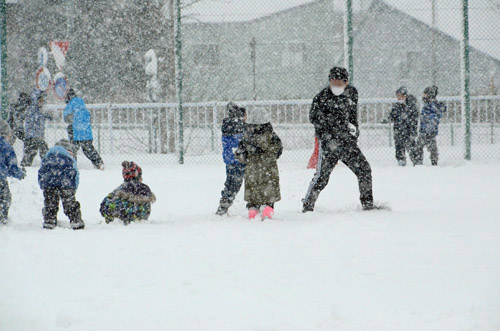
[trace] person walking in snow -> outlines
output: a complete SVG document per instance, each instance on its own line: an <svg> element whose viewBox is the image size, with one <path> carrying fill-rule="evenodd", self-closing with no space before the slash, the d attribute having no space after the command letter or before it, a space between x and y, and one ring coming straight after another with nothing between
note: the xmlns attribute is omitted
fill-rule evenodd
<svg viewBox="0 0 500 331"><path fill-rule="evenodd" d="M418 119L419 115L417 105L417 100L413 95L409 94L406 87L402 86L396 92L397 102L393 104L389 117L394 126L394 137L396 157L399 166L406 166L406 153L408 153L413 162L413 151L417 136ZM385 121L386 124L389 121Z"/></svg>
<svg viewBox="0 0 500 331"><path fill-rule="evenodd" d="M17 158L14 150L8 141L11 137L11 130L7 122L0 118L0 224L5 224L8 220L8 215L11 204L11 195L9 185L7 179L9 177L13 177L20 180L24 179L26 173L24 169L19 168L17 164Z"/></svg>
<svg viewBox="0 0 500 331"><path fill-rule="evenodd" d="M116 218L121 219L125 225L140 220L146 220L150 217L152 203L156 202L156 197L148 186L142 182L142 169L136 163L127 161L122 161L122 175L124 182L112 192L105 197L100 206L100 213L105 219L106 223L110 223Z"/></svg>
<svg viewBox="0 0 500 331"><path fill-rule="evenodd" d="M231 102L226 105L226 109L229 117L224 118L222 124L222 132L223 160L226 165L226 178L223 191L221 193L221 197L216 214L221 216L226 214L229 208L232 204L242 185L245 171L245 164L239 162L234 155L234 151L238 146L243 136L243 132L246 114L245 108L237 106L237 105Z"/></svg>
<svg viewBox="0 0 500 331"><path fill-rule="evenodd" d="M86 107L84 100L81 98L76 96L76 92L72 89L70 89L67 94L66 101L67 104L63 113L63 117L65 122L69 123L67 130L68 132L69 139L74 146L74 154L76 158L79 148L81 147L85 156L91 161L95 168L102 170L104 170L104 164L102 159L96 150L93 145L93 138L90 113Z"/></svg>
<svg viewBox="0 0 500 331"><path fill-rule="evenodd" d="M23 158L21 162L21 166L26 167L31 165L38 150L41 160L44 157L48 150L48 146L44 139L45 133L45 123L46 119L51 119L53 117L41 111L44 105L46 96L45 92L35 88L31 94L31 102L29 107L28 107L24 125L25 130L24 153Z"/></svg>
<svg viewBox="0 0 500 331"><path fill-rule="evenodd" d="M415 158L414 165L423 165L423 148L426 147L430 153L431 164L437 167L439 155L436 138L438 134L440 120L447 108L445 104L437 101L438 87L436 86L431 86L424 89L423 98L424 105L422 109L420 121L420 130L418 139L415 148Z"/></svg>
<svg viewBox="0 0 500 331"><path fill-rule="evenodd" d="M24 125L27 109L30 104L30 98L28 94L24 92L21 92L18 99L17 103L16 103L10 107L7 121L11 129L11 135L10 144L14 145L16 138L20 139L23 142L25 138L25 132Z"/></svg>
<svg viewBox="0 0 500 331"><path fill-rule="evenodd" d="M373 204L372 183L372 174L370 165L357 145L359 133L357 115L358 93L355 87L348 84L348 73L345 68L335 67L330 70L329 79L330 84L314 97L310 113L310 122L314 125L316 137L318 137L320 147L318 164L314 176L304 199L302 213L313 211L320 193L328 183L330 175L336 164L340 160L347 165L352 172L357 176L359 186L361 203L364 211L378 208Z"/></svg>
<svg viewBox="0 0 500 331"><path fill-rule="evenodd" d="M73 146L68 140L62 139L53 146L42 160L41 166L38 172L38 179L39 185L43 192L44 200L44 207L42 211L44 220L43 227L47 229L54 229L57 225L57 215L59 208L59 201L62 201L64 212L69 218L71 228L75 230L84 229L85 225L81 215L80 203L76 200L75 196L79 183L79 172L77 167L76 160L73 155Z"/></svg>
<svg viewBox="0 0 500 331"><path fill-rule="evenodd" d="M279 172L277 163L277 159L281 156L283 148L281 140L274 131L270 121L270 113L264 108L247 109L247 121L245 125L242 138L234 154L237 160L245 165L245 189L244 198L247 203L248 213L249 219L254 219L262 209L262 219L271 218L274 214L274 203L281 200L279 180Z"/></svg>

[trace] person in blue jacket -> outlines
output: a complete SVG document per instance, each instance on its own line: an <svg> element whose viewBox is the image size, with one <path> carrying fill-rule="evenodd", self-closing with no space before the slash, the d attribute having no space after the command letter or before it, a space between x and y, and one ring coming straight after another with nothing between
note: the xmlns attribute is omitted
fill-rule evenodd
<svg viewBox="0 0 500 331"><path fill-rule="evenodd" d="M24 155L21 163L22 167L31 166L38 151L41 159L44 157L48 150L48 146L44 139L45 131L45 123L46 119L53 119L50 115L43 112L42 111L46 96L45 92L35 88L31 93L31 102L26 114L24 125L25 130Z"/></svg>
<svg viewBox="0 0 500 331"><path fill-rule="evenodd" d="M22 180L25 176L25 170L18 167L16 155L13 148L8 142L11 137L11 129L7 122L0 118L0 224L5 224L8 220L8 215L11 203L11 195L7 179L7 177L13 177Z"/></svg>
<svg viewBox="0 0 500 331"><path fill-rule="evenodd" d="M414 165L423 165L423 148L426 147L430 153L431 164L437 167L439 155L436 138L439 130L439 124L444 112L446 112L446 106L443 102L438 102L436 98L438 93L438 86L431 86L424 89L423 98L424 105L421 112L419 136L415 146L414 159Z"/></svg>
<svg viewBox="0 0 500 331"><path fill-rule="evenodd" d="M65 100L67 104L63 113L63 118L69 125L67 129L68 131L69 139L74 146L75 159L76 157L78 149L81 147L85 156L90 160L97 169L104 170L104 164L102 159L96 150L93 145L93 138L90 113L86 107L84 100L76 95L74 90L70 89Z"/></svg>
<svg viewBox="0 0 500 331"><path fill-rule="evenodd" d="M243 136L244 123L246 116L246 109L231 102L226 105L228 115L229 116L223 119L222 128L222 133L223 159L226 166L226 179L218 208L216 214L221 216L227 213L242 185L245 172L245 165L236 160L234 153L240 142Z"/></svg>
<svg viewBox="0 0 500 331"><path fill-rule="evenodd" d="M70 221L71 228L75 230L83 229L85 225L81 217L80 203L76 200L75 196L79 181L79 172L76 164L76 160L73 156L73 146L68 140L62 139L52 148L48 151L47 155L43 158L41 166L38 172L38 182L40 187L43 191L44 199L44 207L42 211L44 220L43 227L47 229L54 229L57 225L57 215L59 208L59 202L61 199L64 210Z"/></svg>

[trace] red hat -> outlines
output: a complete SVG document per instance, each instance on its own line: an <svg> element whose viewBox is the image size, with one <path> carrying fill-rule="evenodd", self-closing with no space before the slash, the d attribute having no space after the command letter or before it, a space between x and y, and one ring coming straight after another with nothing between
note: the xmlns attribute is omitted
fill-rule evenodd
<svg viewBox="0 0 500 331"><path fill-rule="evenodd" d="M138 165L131 161L123 161L122 164L123 169L122 171L122 175L124 179L124 180L129 181L129 180L138 179L142 177L142 170Z"/></svg>

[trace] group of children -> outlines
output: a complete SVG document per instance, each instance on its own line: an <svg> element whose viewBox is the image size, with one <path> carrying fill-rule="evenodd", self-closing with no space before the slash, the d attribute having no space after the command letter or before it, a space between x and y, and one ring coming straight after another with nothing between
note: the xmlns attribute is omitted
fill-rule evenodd
<svg viewBox="0 0 500 331"><path fill-rule="evenodd" d="M226 165L226 179L216 214L221 216L227 214L228 209L232 204L244 180L245 184L244 191L244 199L247 203L248 215L249 219L254 219L260 214L262 220L274 216L274 203L281 199L279 181L279 172L277 164L277 160L281 155L283 148L281 140L274 131L271 122L270 114L265 108L257 107L248 110L233 103L228 103L227 108L228 117L223 120L222 129L223 158Z"/></svg>
<svg viewBox="0 0 500 331"><path fill-rule="evenodd" d="M0 118L0 223L7 223L9 210L11 203L11 196L7 178L12 177L22 180L26 175L25 166L30 166L38 150L42 161L38 174L38 182L44 197L44 206L42 210L43 220L43 228L54 229L57 225L57 215L59 208L59 201L62 202L64 212L69 218L71 228L75 230L84 229L85 224L82 218L80 205L75 196L79 183L79 172L77 167L76 156L78 149L82 147L84 154L90 158L96 168L103 169L103 161L92 146L92 136L90 126L90 119L82 109L86 108L82 105L83 101L74 94L68 98L64 116L69 119L71 140L61 139L50 150L44 140L44 115L40 111L43 101L43 95L40 90L35 90L32 94L33 104L37 107L29 107L33 113L35 108L38 115L28 114L24 127L30 129L25 132L21 130L19 125L15 125L14 133L10 126L22 120L10 118L10 124ZM122 174L124 181L120 186L106 196L100 206L100 213L108 224L116 218L121 219L126 225L137 220L147 220L151 212L151 205L157 199L148 186L142 182L142 170L135 162L123 161L122 166ZM17 163L17 158L13 148L14 136L22 139L25 144L25 156L20 168ZM31 126L38 129L31 130Z"/></svg>

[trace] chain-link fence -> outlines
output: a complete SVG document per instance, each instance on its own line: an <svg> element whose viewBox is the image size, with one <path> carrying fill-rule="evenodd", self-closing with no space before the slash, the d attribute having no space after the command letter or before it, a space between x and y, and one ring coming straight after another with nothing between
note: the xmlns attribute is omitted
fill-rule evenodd
<svg viewBox="0 0 500 331"><path fill-rule="evenodd" d="M54 0L28 1L19 0L6 3L8 96L10 105L14 105L21 90L28 92L36 86L48 91L49 96L44 110L53 114L53 120L47 122L46 139L49 145L68 135L62 113L65 106L64 97L70 84L85 101L92 117L94 145L106 163L117 163L127 158L150 163L177 162L182 148L187 163L221 162L221 123L226 113L225 106L230 100L246 107L264 106L271 111L273 124L284 145L283 161L296 162L305 166L314 148L314 130L309 121L311 98L326 86L329 68L346 64L346 0L259 0L253 1L181 0L182 20L179 43L182 51L183 125L180 125L176 93L176 0L126 1ZM464 0L352 0L353 84L359 92L360 147L372 163L395 163L392 125L381 123L386 119L395 100L395 90L404 85L419 100L425 87L435 85L439 87L438 100L447 103L447 111L441 121L438 142L441 161L449 164L463 161L466 142L465 119L460 97L463 78L461 45ZM500 0L476 0L469 4L472 159L488 160L500 158L500 98L497 86L500 81ZM17 141L15 146L21 154L22 143ZM183 145L179 143L180 131L183 136Z"/></svg>

